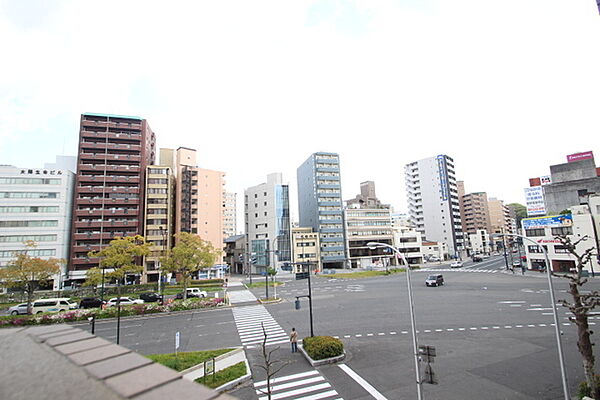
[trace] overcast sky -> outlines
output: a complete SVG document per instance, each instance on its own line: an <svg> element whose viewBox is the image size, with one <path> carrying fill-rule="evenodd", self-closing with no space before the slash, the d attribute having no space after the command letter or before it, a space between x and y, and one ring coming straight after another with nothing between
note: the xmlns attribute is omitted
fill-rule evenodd
<svg viewBox="0 0 600 400"><path fill-rule="evenodd" d="M0 1L0 164L39 168L59 154L76 155L80 113L89 112L135 115L146 118L156 133L159 147L196 147L200 167L225 171L228 191L237 192L241 204L244 188L265 182L267 173L280 172L291 185L293 209L296 203L296 169L312 152L327 151L340 153L344 200L356 196L361 181L374 180L379 198L402 212L406 208L403 168L406 163L443 153L454 157L458 179L466 181L466 191L485 191L506 201L524 203L523 188L528 185L528 178L548 174L550 165L565 162L567 154L593 149L600 158L598 145L600 89L600 17L594 0L454 0L180 1Z"/></svg>

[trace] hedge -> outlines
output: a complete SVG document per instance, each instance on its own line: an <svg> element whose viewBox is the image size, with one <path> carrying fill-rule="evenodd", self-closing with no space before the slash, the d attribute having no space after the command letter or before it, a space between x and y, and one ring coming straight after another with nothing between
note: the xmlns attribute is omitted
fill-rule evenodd
<svg viewBox="0 0 600 400"><path fill-rule="evenodd" d="M113 318L117 316L117 307L109 307L104 310L98 309L79 309L56 313L48 313L40 315L12 316L0 316L0 328L29 325L52 324L65 323L79 321L84 321L95 315L96 319ZM219 298L203 299L193 298L182 301L177 301L169 304L161 305L157 303L138 304L134 305L121 307L121 316L153 314L165 312L180 311L216 307L223 303L223 299Z"/></svg>
<svg viewBox="0 0 600 400"><path fill-rule="evenodd" d="M307 337L303 339L303 348L313 360L319 360L339 356L343 354L343 343L338 339L328 336L315 336L313 337Z"/></svg>

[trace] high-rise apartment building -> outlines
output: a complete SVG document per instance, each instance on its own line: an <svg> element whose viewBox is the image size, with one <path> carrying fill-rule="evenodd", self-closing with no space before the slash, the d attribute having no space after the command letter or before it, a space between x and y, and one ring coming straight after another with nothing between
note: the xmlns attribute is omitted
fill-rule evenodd
<svg viewBox="0 0 600 400"><path fill-rule="evenodd" d="M232 236L236 235L237 229L237 193L227 192L225 194L223 208L223 230L224 240Z"/></svg>
<svg viewBox="0 0 600 400"><path fill-rule="evenodd" d="M495 198L488 198L488 204L491 228L488 232L495 233L512 233L512 225L509 210L502 200Z"/></svg>
<svg viewBox="0 0 600 400"><path fill-rule="evenodd" d="M426 239L445 243L451 256L458 256L463 249L463 236L456 179L455 180L454 162L452 158L446 155L440 155L410 163L405 166L405 178L409 211L413 225L424 235Z"/></svg>
<svg viewBox="0 0 600 400"><path fill-rule="evenodd" d="M323 268L343 268L347 266L343 221L343 205L341 195L339 156L335 153L318 152L311 155L297 170L298 197L299 211L299 223L301 227L311 227L319 233L321 247L320 254Z"/></svg>
<svg viewBox="0 0 600 400"><path fill-rule="evenodd" d="M145 179L146 167L154 163L155 153L155 136L146 120L138 117L88 113L81 115L77 171L75 182L75 187L71 233L71 247L69 267L69 279L84 280L87 269L99 266L99 258L88 258L88 252L106 247L113 238L136 235L144 235L144 221Z"/></svg>
<svg viewBox="0 0 600 400"><path fill-rule="evenodd" d="M246 247L250 253L255 253L257 262L253 265L253 272L262 272L268 267L280 267L282 263L291 261L291 231L289 207L289 185L283 183L281 172L267 175L267 182L246 189L244 195L244 205L246 236Z"/></svg>
<svg viewBox="0 0 600 400"><path fill-rule="evenodd" d="M157 282L159 277L160 258L166 256L168 249L172 248L174 223L174 198L175 180L171 167L152 165L147 167L145 188L146 192L145 199L145 227L144 229L146 241L150 244L150 254L144 258L144 271L142 277L142 282Z"/></svg>
<svg viewBox="0 0 600 400"><path fill-rule="evenodd" d="M19 168L11 166L0 166L0 268L4 267L15 258L15 253L24 251L31 256L44 259L57 258L65 260L60 273L55 276L51 285L56 291L62 288L66 280L66 260L68 259L74 182L74 175L70 170L56 169L47 169ZM28 248L25 243L31 241L36 244L36 248Z"/></svg>
<svg viewBox="0 0 600 400"><path fill-rule="evenodd" d="M222 263L224 246L223 223L224 216L223 209L225 198L225 173L198 167L196 161L196 149L181 147L176 150L170 149L160 149L160 165L172 167L176 177L175 202L175 233L186 232L199 235L201 239L210 242L218 252L217 263Z"/></svg>
<svg viewBox="0 0 600 400"><path fill-rule="evenodd" d="M491 230L490 216L489 211L487 193L485 192L476 192L463 195L461 200L461 212L463 232L470 235L475 233L479 230L484 230L489 233Z"/></svg>

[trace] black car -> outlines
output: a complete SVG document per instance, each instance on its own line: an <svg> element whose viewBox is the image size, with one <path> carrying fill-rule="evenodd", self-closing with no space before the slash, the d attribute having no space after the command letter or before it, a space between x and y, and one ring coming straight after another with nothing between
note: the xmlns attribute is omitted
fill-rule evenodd
<svg viewBox="0 0 600 400"><path fill-rule="evenodd" d="M80 309L99 308L102 306L103 302L101 299L92 297L89 297L81 299L79 306Z"/></svg>
<svg viewBox="0 0 600 400"><path fill-rule="evenodd" d="M157 293L153 292L147 292L145 293L141 293L139 296L140 299L144 300L144 302L158 302L162 301L163 296Z"/></svg>

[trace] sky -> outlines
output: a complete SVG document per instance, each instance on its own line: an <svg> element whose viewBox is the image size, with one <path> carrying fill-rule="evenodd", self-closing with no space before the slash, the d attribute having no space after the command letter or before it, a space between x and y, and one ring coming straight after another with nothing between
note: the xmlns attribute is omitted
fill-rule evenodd
<svg viewBox="0 0 600 400"><path fill-rule="evenodd" d="M592 150L599 158L600 60L600 18L595 0L473 0L153 1L0 0L0 164L39 168L59 155L76 155L80 113L91 112L138 116L147 119L157 137L158 147L198 149L198 166L226 172L227 191L237 192L240 214L244 189L265 182L267 174L279 171L290 185L293 219L297 219L296 168L317 150L340 154L343 199L358 195L360 181L375 180L378 197L399 212L406 211L404 164L444 153L454 158L458 180L465 180L466 192L483 191L508 203L524 203L523 189L530 178L549 174L549 165L566 162L566 154Z"/></svg>

